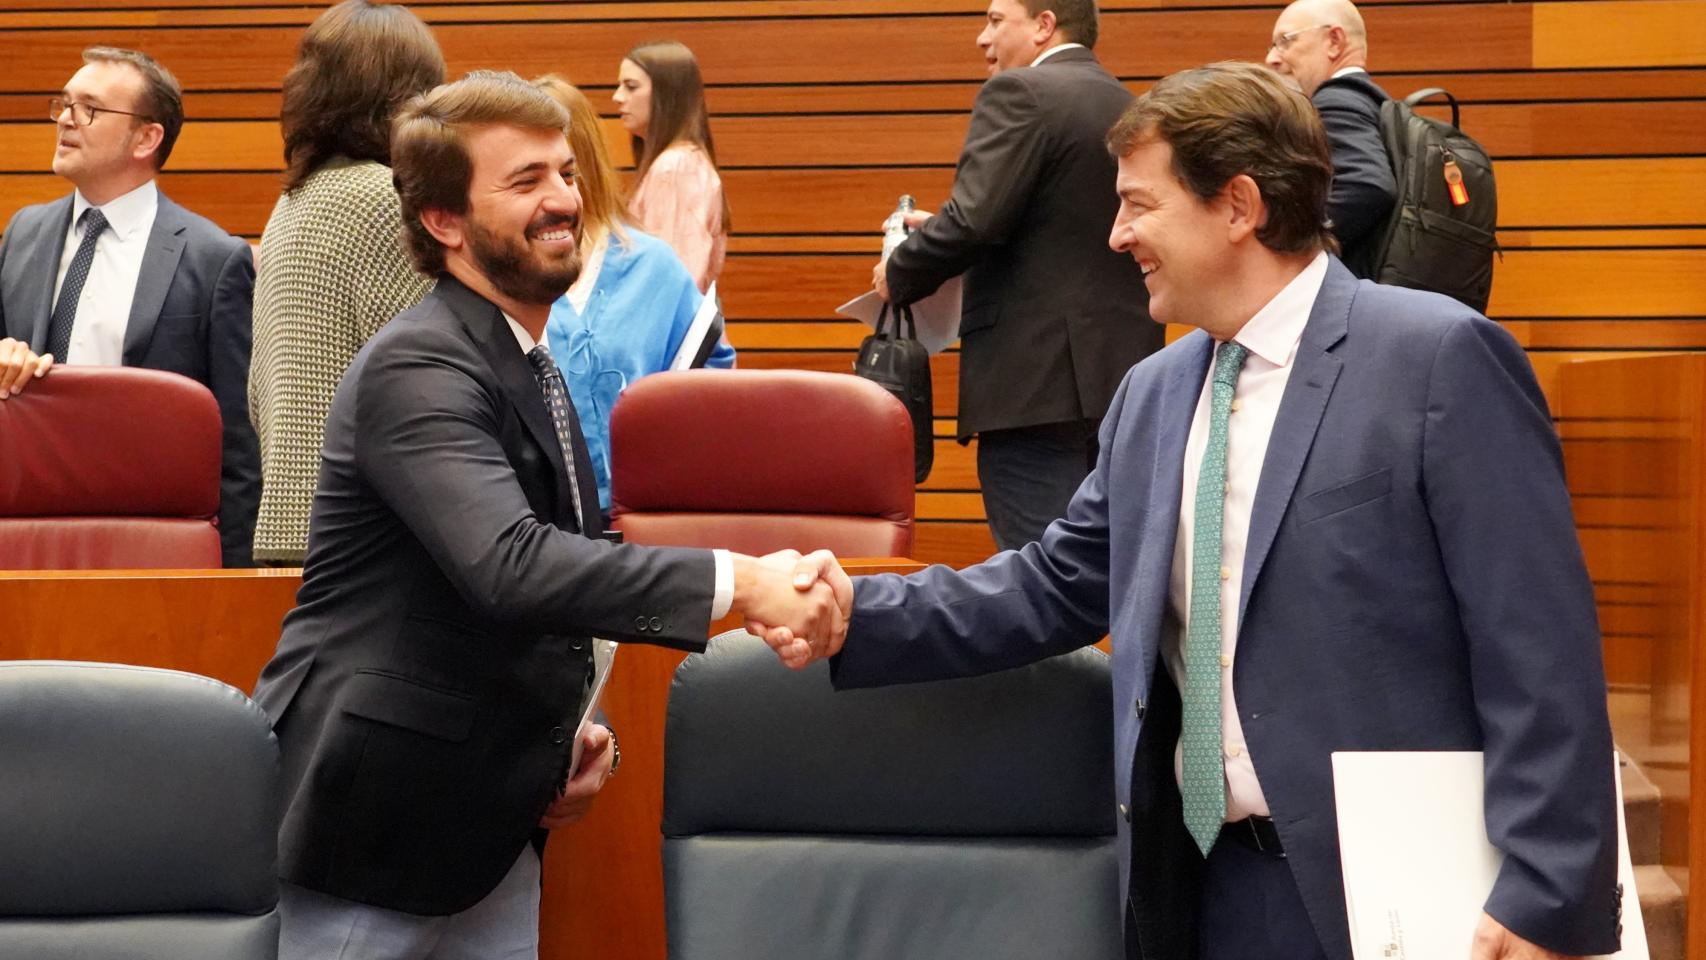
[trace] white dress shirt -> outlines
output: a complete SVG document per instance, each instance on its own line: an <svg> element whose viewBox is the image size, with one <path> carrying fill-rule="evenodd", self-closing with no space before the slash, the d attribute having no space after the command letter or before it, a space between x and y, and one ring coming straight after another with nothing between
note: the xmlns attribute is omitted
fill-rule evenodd
<svg viewBox="0 0 1706 960"><path fill-rule="evenodd" d="M1043 62L1047 59L1060 52L1065 50L1077 48L1084 48L1082 43L1063 43L1045 50L1041 53L1031 62L1030 66L1035 66Z"/></svg>
<svg viewBox="0 0 1706 960"><path fill-rule="evenodd" d="M1247 540L1253 505L1270 437L1306 323L1327 273L1328 257L1322 252L1243 326L1234 339L1250 351L1235 388L1227 432L1226 492L1222 532L1221 635L1221 692L1223 755L1227 786L1226 818L1229 822L1271 814L1244 740L1235 700L1233 680L1239 628L1238 615ZM1181 641L1189 626L1191 554L1197 481L1208 437L1211 402L1210 379L1206 375L1186 444L1179 522L1170 576L1170 604L1178 632L1164 639L1162 655L1179 690L1185 690L1185 670ZM1175 757L1176 775L1182 772L1182 744Z"/></svg>
<svg viewBox="0 0 1706 960"><path fill-rule="evenodd" d="M710 619L714 621L723 618L732 607L734 580L731 553L725 549L714 549L714 586ZM524 355L529 354L537 343L528 331L516 320L505 312L503 315ZM564 451L565 456L571 456L570 451Z"/></svg>
<svg viewBox="0 0 1706 960"><path fill-rule="evenodd" d="M82 288L67 353L59 362L114 366L122 364L124 339L146 246L158 209L158 190L153 180L99 207L109 226L97 240L90 271ZM85 232L81 215L92 206L78 190L74 195L72 218L56 273L52 305L57 306L60 290Z"/></svg>

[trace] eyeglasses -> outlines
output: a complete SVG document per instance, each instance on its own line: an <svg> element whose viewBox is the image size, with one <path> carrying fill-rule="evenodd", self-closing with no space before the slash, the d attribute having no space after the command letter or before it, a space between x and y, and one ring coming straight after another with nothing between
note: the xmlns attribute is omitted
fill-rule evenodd
<svg viewBox="0 0 1706 960"><path fill-rule="evenodd" d="M1315 30L1332 29L1337 24L1322 24L1275 35L1272 39L1269 50L1286 51L1298 37L1305 33Z"/></svg>
<svg viewBox="0 0 1706 960"><path fill-rule="evenodd" d="M152 122L154 119L145 114L102 107L55 97L50 99L48 118L56 123L68 108L71 112L72 125L76 127L83 127L91 124L99 113L111 113L129 116Z"/></svg>

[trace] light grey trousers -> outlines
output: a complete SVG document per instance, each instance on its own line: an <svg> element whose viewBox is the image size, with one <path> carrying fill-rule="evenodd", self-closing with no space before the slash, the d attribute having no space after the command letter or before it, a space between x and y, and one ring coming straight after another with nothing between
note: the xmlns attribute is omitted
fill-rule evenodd
<svg viewBox="0 0 1706 960"><path fill-rule="evenodd" d="M354 902L288 883L281 883L279 910L281 918L280 960L538 960L541 865L537 854L530 843L497 887L472 908L447 916L420 916Z"/></svg>

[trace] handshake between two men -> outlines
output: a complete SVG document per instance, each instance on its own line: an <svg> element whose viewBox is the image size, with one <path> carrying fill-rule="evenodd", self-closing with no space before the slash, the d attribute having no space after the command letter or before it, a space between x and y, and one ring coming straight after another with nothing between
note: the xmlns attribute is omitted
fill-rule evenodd
<svg viewBox="0 0 1706 960"><path fill-rule="evenodd" d="M787 667L801 669L821 658L833 656L842 648L853 607L853 583L829 550L819 550L805 556L791 549L756 558L734 553L734 592L732 608L744 617L747 631L764 639Z"/></svg>

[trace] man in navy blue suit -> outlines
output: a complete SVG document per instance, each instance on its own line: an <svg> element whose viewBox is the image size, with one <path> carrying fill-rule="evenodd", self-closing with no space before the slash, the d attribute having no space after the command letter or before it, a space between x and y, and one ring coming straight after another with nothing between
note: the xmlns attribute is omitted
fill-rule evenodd
<svg viewBox="0 0 1706 960"><path fill-rule="evenodd" d="M970 568L863 578L850 591L837 568L819 567L853 604L850 628L831 669L840 688L947 678L1014 667L1112 636L1117 795L1129 956L1350 960L1329 755L1338 750L1484 750L1487 835L1506 856L1475 938L1475 960L1595 954L1617 949L1613 757L1593 594L1574 529L1558 440L1526 356L1503 328L1446 297L1358 281L1338 260L1325 213L1332 167L1326 135L1308 100L1256 64L1222 64L1169 76L1133 104L1109 135L1122 207L1109 242L1142 266L1155 319L1199 328L1129 371L1102 427L1098 465L1042 540Z"/></svg>

